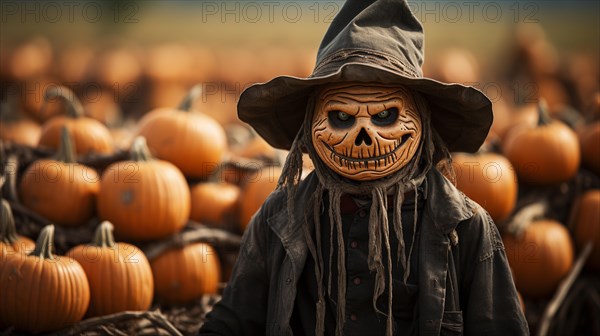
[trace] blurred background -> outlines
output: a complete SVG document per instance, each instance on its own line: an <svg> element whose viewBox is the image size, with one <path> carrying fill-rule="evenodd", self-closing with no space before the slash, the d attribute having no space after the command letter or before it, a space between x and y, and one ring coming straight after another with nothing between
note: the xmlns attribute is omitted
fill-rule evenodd
<svg viewBox="0 0 600 336"><path fill-rule="evenodd" d="M106 139L90 139L90 152L80 153L80 162L102 173L110 163L128 159L128 150L135 135L145 135L153 155L173 163L182 171L191 192L191 213L182 212L181 233L209 227L229 232L239 238L251 217L276 185L285 154L270 147L237 119L236 100L245 87L281 75L310 76L320 40L344 1L103 1L99 0L17 1L0 2L0 138L3 142L2 177L10 175L10 165L4 154L17 155L20 161L15 186L32 161L52 156L58 145L57 118L71 107L55 94L45 104L44 93L53 91L79 98L84 116L98 120ZM409 1L410 7L426 28L424 76L475 86L488 95L494 105L494 121L485 147L475 156L453 153L458 188L486 208L501 231L518 290L523 296L530 328L542 335L600 335L600 118L600 1ZM62 224L23 197L19 198L5 184L2 197L11 198L19 233L34 239L47 219ZM78 228L61 228L56 250L61 253L76 244L87 242L100 219L110 219L91 204L89 216L77 222ZM175 325L188 334L196 333L203 315L197 311L199 295L187 299L192 305L176 312L190 312L190 326ZM236 255L219 253L223 270L217 276L223 284L228 280ZM169 114L185 122L161 121L152 110L171 107ZM566 296L559 295L561 281L570 276L577 279ZM576 266L589 240L595 241L593 252ZM183 119L175 108L192 110L197 118ZM69 131L93 134L91 126L75 126ZM195 95L180 105L193 86ZM120 237L116 238L137 242L141 237ZM220 168L206 172L206 162ZM51 187L34 185L32 191ZM551 119L564 122L556 128ZM116 229L129 224L114 222ZM57 196L44 202L62 201ZM174 147L159 147L169 141ZM552 312L550 303L561 308ZM56 127L50 141L50 128ZM261 175L266 166L272 170Z"/></svg>
<svg viewBox="0 0 600 336"><path fill-rule="evenodd" d="M281 74L305 76L311 72L320 39L344 1L88 1L2 1L0 43L1 99L41 122L53 114L40 115L40 95L49 84L63 83L71 87L84 103L91 103L88 113L109 123L118 123L115 109L120 108L119 117L135 119L154 107L175 106L192 84L203 83L205 87L202 110L224 123L235 123L235 100L243 88L254 82L262 82ZM468 83L481 89L494 100L514 104L533 101L544 95L553 105L565 103L581 109L598 88L599 26L599 4L595 1L476 1L472 2L412 1L409 6L424 25L426 33L425 75L448 81Z"/></svg>

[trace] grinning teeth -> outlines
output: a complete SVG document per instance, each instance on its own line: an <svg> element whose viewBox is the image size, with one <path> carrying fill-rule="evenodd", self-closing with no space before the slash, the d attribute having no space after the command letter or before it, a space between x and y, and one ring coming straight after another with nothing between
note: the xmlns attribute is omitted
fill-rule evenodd
<svg viewBox="0 0 600 336"><path fill-rule="evenodd" d="M343 150L343 154L333 150L333 148L326 143L325 144L330 151L330 160L342 167L352 168L356 169L356 167L370 169L377 169L384 165L391 163L399 159L397 151L406 141L401 140L410 138L410 135L405 135L399 140L395 140L393 145L381 146L380 142L376 139L374 147L363 149L367 151L360 150L355 153L356 157L351 157L350 154L354 152L353 147L349 149L347 148ZM408 150L400 154L400 159L408 155Z"/></svg>

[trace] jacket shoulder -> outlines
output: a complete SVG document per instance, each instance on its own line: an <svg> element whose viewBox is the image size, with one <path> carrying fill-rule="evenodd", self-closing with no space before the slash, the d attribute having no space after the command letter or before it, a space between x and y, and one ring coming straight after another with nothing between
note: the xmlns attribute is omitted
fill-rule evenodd
<svg viewBox="0 0 600 336"><path fill-rule="evenodd" d="M287 209L288 196L285 188L278 186L267 198L254 216L260 217L262 222L263 222L272 217ZM316 187L318 180L317 175L313 172L298 184L294 197L294 206L300 206L305 201L309 200ZM252 223L255 220L251 220Z"/></svg>
<svg viewBox="0 0 600 336"><path fill-rule="evenodd" d="M487 211L478 204L466 196L464 196L467 204L472 210L473 215L469 218L459 223L456 228L460 241L461 251L463 255L477 256L480 262L488 259L492 257L495 251L504 249L500 234L493 220Z"/></svg>

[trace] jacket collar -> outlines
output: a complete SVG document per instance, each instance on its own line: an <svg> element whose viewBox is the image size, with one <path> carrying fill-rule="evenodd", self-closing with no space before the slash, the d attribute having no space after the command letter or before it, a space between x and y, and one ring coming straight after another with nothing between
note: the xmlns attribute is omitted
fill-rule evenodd
<svg viewBox="0 0 600 336"><path fill-rule="evenodd" d="M308 203L318 184L318 178L313 171L299 185L294 200L294 206L293 223L289 222L287 206L287 198L285 190L277 191L284 193L282 197L284 201L282 205L282 210L271 217L266 219L271 229L279 238L287 249L290 242L303 241L304 237L302 226L306 220L312 222L312 211L307 211Z"/></svg>
<svg viewBox="0 0 600 336"><path fill-rule="evenodd" d="M427 206L427 210L434 223L434 227L443 233L447 234L454 230L459 223L470 218L474 215L473 205L470 200L436 169L431 169L427 176Z"/></svg>
<svg viewBox="0 0 600 336"><path fill-rule="evenodd" d="M470 218L474 215L473 206L466 196L453 185L436 169L431 169L424 183L426 209L433 221L434 227L442 233L450 233L460 222ZM308 175L304 181L299 184L297 192L294 198L294 223L289 223L287 213L287 207L284 206L280 212L268 219L268 223L271 228L281 240L285 246L292 242L304 239L304 235L302 230L302 226L305 220L312 221L312 213L311 209L307 209L307 204L315 190L319 182L315 172Z"/></svg>

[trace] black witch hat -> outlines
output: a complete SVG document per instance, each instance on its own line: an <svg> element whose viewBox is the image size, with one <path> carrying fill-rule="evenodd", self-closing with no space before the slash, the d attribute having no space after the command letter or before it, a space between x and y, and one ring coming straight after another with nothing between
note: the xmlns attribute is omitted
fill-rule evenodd
<svg viewBox="0 0 600 336"><path fill-rule="evenodd" d="M308 99L315 87L326 84L353 81L403 85L421 93L429 103L432 124L450 151L476 152L486 137L493 119L491 102L484 94L475 88L457 84L449 84L423 77L421 68L423 61L423 28L404 0L348 0L333 21L325 35L319 49L315 68L308 78L281 76L263 84L256 84L246 89L241 95L238 104L238 117L252 126L266 141L276 148L289 149L304 119Z"/></svg>

